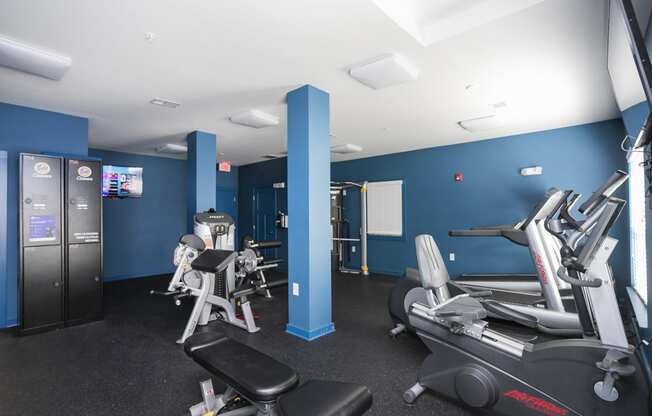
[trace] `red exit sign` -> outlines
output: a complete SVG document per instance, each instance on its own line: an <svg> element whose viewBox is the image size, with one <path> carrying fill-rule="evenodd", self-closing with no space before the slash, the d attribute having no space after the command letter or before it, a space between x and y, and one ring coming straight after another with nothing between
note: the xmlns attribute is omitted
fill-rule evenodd
<svg viewBox="0 0 652 416"><path fill-rule="evenodd" d="M218 170L221 172L230 172L231 170L231 163L228 161L223 161L218 163Z"/></svg>

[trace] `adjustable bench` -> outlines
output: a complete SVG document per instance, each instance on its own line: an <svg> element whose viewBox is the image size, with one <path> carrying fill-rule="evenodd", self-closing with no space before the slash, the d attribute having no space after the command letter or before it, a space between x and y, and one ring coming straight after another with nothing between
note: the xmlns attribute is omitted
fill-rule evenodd
<svg viewBox="0 0 652 416"><path fill-rule="evenodd" d="M246 345L218 333L200 333L189 337L183 345L187 355L221 381L227 385L226 391L216 396L210 379L200 383L203 398L202 402L190 408L191 416L205 416L209 415L234 416L256 415L261 416L355 416L364 414L372 405L372 396L367 387L350 383L310 380L299 387L299 376L295 371L286 365Z"/></svg>

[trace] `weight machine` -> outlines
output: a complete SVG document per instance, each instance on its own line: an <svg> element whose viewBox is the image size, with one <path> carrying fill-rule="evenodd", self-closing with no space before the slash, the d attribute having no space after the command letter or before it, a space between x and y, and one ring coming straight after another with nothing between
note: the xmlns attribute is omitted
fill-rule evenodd
<svg viewBox="0 0 652 416"><path fill-rule="evenodd" d="M330 203L332 246L331 251L332 269L342 273L360 274L369 275L367 260L367 181L361 183L351 182L331 182L330 187ZM350 223L344 214L344 198L348 189L357 189L360 193L360 223L359 238L351 237L350 232ZM346 249L348 258L350 248L350 244L356 242L360 242L360 270L348 268L344 266L345 256L344 250Z"/></svg>

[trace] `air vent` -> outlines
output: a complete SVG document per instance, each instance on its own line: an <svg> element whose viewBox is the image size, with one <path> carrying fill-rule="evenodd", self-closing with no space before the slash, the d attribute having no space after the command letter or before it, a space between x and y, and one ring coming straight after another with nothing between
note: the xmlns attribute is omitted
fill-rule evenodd
<svg viewBox="0 0 652 416"><path fill-rule="evenodd" d="M154 105L161 106L169 108L176 108L180 106L180 103L158 98L154 98L149 102Z"/></svg>

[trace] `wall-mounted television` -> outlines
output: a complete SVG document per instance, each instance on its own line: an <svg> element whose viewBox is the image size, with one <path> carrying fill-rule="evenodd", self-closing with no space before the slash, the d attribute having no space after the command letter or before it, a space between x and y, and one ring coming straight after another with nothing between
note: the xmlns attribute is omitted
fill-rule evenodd
<svg viewBox="0 0 652 416"><path fill-rule="evenodd" d="M102 196L106 198L118 198L141 197L143 192L143 167L124 167L120 166L104 165L102 177Z"/></svg>
<svg viewBox="0 0 652 416"><path fill-rule="evenodd" d="M633 148L640 147L649 143L652 138L650 130L652 101L652 69L642 30L645 30L648 23L650 10L649 3L626 0L609 0L607 63L613 89L619 109L626 121L631 119L628 115L635 114L636 126L631 126L632 131L640 129L638 136ZM637 9L642 16L637 17Z"/></svg>

